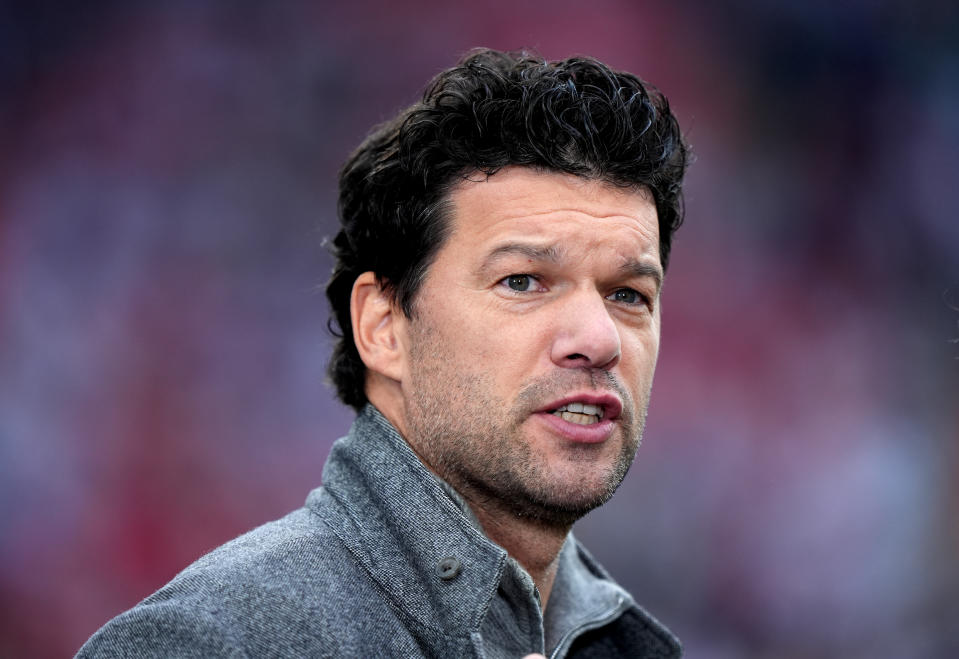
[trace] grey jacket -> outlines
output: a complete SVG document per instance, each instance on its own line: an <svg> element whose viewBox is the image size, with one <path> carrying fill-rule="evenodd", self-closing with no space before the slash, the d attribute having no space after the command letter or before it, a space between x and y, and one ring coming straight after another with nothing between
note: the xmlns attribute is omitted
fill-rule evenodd
<svg viewBox="0 0 959 659"><path fill-rule="evenodd" d="M544 620L537 592L528 574L482 533L462 501L427 470L392 426L370 405L357 418L348 436L335 443L323 472L324 486L310 493L305 507L241 536L198 560L156 593L106 624L79 650L78 657L516 657L529 652L548 652L555 657L640 657L663 659L681 656L679 642L620 589L570 535L561 552L560 564Z"/></svg>

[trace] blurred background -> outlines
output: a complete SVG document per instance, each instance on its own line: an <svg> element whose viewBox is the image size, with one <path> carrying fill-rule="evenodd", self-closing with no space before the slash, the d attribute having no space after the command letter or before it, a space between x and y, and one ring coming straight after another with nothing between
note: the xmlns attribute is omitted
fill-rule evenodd
<svg viewBox="0 0 959 659"><path fill-rule="evenodd" d="M315 485L331 443L347 430L352 414L335 401L323 378L330 342L323 289L331 264L322 242L335 231L335 180L339 166L372 126L416 99L427 80L473 46L536 49L551 59L586 53L655 82L667 94L699 158L688 174L686 225L678 233L665 289L663 345L646 436L636 464L614 501L579 523L577 533L620 581L684 640L690 658L959 657L959 5L953 2L836 2L567 0L272 2L98 0L71 4L42 0L0 3L0 657L67 657L105 621L148 595L199 555L245 530L299 507Z"/></svg>

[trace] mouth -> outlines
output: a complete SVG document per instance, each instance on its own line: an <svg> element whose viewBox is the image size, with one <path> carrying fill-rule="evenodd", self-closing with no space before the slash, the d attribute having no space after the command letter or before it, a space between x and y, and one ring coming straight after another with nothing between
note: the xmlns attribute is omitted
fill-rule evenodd
<svg viewBox="0 0 959 659"><path fill-rule="evenodd" d="M584 426L589 426L599 424L605 421L615 421L620 415L622 411L622 402L617 396L607 393L584 392L582 393L569 395L546 406L541 412L557 417L569 423Z"/></svg>
<svg viewBox="0 0 959 659"><path fill-rule="evenodd" d="M611 391L579 391L559 398L543 406L534 415L544 422L549 437L558 437L561 441L581 445L601 445L612 437L621 420L623 409L623 400Z"/></svg>
<svg viewBox="0 0 959 659"><path fill-rule="evenodd" d="M606 411L604 406L600 405L586 404L579 402L573 402L561 406L554 410L549 411L551 414L560 418L568 422L580 425L590 425L598 423L605 417Z"/></svg>

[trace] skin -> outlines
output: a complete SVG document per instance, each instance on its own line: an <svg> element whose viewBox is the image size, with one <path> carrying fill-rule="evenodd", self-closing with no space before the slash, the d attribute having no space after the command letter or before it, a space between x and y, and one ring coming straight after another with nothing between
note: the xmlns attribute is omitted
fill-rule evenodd
<svg viewBox="0 0 959 659"><path fill-rule="evenodd" d="M438 252L415 299L413 318L407 318L378 286L372 272L360 276L353 288L354 339L368 369L366 389L369 400L393 423L428 468L452 485L465 498L490 538L505 548L533 576L545 608L555 575L558 553L573 521L610 498L625 475L640 443L660 340L660 292L662 280L657 214L649 193L562 174L512 167L488 177L477 175L452 191L451 233ZM602 406L604 419L582 427L550 413L560 402L581 401Z"/></svg>

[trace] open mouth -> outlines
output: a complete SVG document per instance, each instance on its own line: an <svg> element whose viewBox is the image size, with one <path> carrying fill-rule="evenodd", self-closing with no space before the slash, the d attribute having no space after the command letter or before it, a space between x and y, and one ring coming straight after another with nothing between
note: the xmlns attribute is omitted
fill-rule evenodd
<svg viewBox="0 0 959 659"><path fill-rule="evenodd" d="M580 425L589 425L597 423L604 418L604 410L603 406L575 402L569 403L551 411L550 413L561 418L566 421Z"/></svg>

